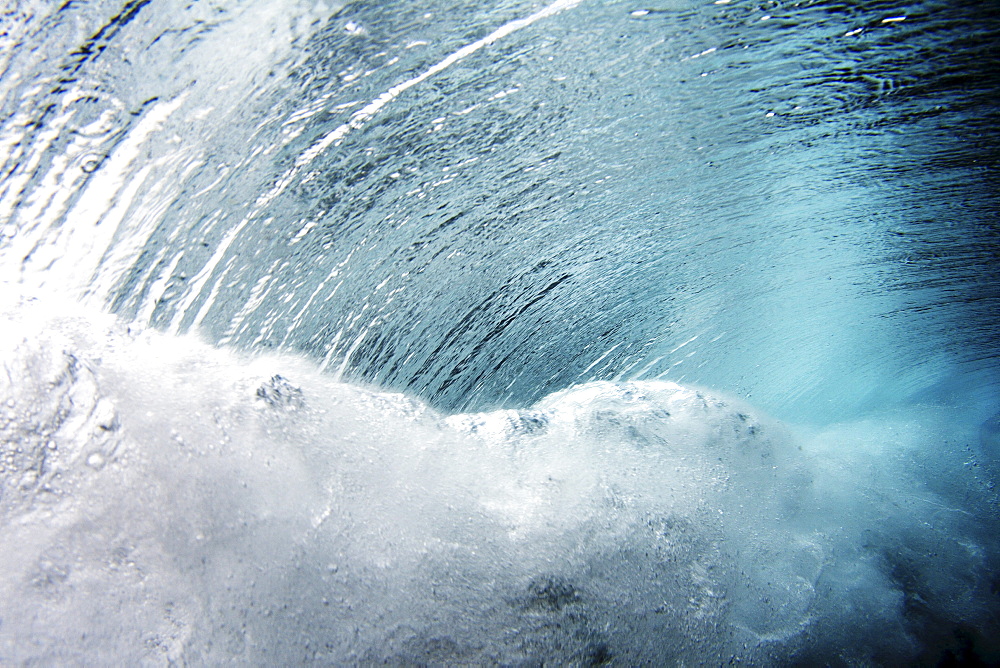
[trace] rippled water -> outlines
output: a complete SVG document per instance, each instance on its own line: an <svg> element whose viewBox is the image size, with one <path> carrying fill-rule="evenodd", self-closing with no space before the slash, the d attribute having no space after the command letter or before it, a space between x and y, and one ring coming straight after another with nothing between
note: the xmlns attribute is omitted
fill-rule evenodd
<svg viewBox="0 0 1000 668"><path fill-rule="evenodd" d="M302 631L315 649L337 623L357 628L354 644L339 635L324 659L448 662L757 660L858 662L990 657L998 612L995 471L998 456L1000 257L998 63L1000 12L995 4L952 2L518 2L95 2L80 4L23 0L0 10L0 273L6 294L3 524L27 543L0 589L35 616L66 610L67 627L42 635L9 607L0 611L0 662L94 656L181 661L299 661L309 654L260 650L295 624L257 616L241 634L208 600L273 610L329 580L324 552L351 549L359 565L381 551L410 565L399 578L341 564L336 571L375 601L363 611L304 602L316 624ZM217 622L229 630L179 633L144 656L141 641L73 646L73 558L104 563L104 554L47 528L52 516L79 529L93 505L114 548L148 555L150 610L186 591L188 612L149 617L182 629ZM108 516L105 498L132 498L148 476L157 504L191 493L205 522L239 542L267 539L248 551L166 540L146 523ZM794 425L770 442L782 466L742 460L742 441L718 434L761 410ZM249 594L258 580L240 572L227 595L171 561L171 555L277 568L268 593ZM290 468L272 480L242 457L272 447L330 477L282 506L275 489L310 485ZM664 601L644 570L663 560L673 530L686 546L673 585L703 603L702 614ZM754 406L683 419L684 428L652 426L692 386ZM189 428L185 443L211 463L175 480L164 443ZM423 464L397 474L422 492L398 492L356 452ZM332 494L364 540L308 524ZM418 534L453 545L492 544L492 558L420 553ZM255 481L247 499L212 514L217 495L193 489L236 489L241 475ZM273 500L290 529L233 529L239 516L272 525L261 499ZM865 625L844 610L881 620L888 639L850 643ZM435 624L465 616L489 625L442 639ZM426 464L420 444L443 442L464 456ZM474 454L477 447L551 454L512 462ZM439 620L427 615L429 583L446 581ZM577 615L574 640L544 631L566 614ZM628 622L612 622L615 590L635 604ZM513 567L537 551L566 568ZM424 509L419 531L399 522L408 503ZM727 454L721 471L702 460L717 441ZM437 506L490 516L473 527ZM677 471L698 469L708 502ZM936 553L961 577L934 579ZM644 453L649 444L670 444L667 464ZM183 534L181 513L168 514L166 535ZM398 528L398 545L372 528L384 521ZM40 501L60 470L59 501ZM286 540L300 547L295 558L271 549ZM515 648L505 634L511 627L531 638ZM135 597L137 579L106 601ZM460 580L493 594L458 594ZM101 310L113 313L115 325L92 325ZM280 359L259 378L254 363ZM163 391L145 386L154 367ZM188 333L232 353L203 348ZM566 391L584 408L558 403ZM112 483L107 460L123 471Z"/></svg>
<svg viewBox="0 0 1000 668"><path fill-rule="evenodd" d="M825 418L944 382L961 364L993 368L997 226L995 8L980 5L704 4L662 8L582 1L463 55L461 50L539 8L522 2L498 7L274 4L225 7L135 3L7 18L23 35L5 74L6 209L12 208L25 282L64 282L35 245L80 229L117 203L120 224L82 242L65 239L77 289L129 318L181 332L199 324L214 340L252 348L281 347L305 352L347 376L405 390L447 409L527 404L551 391L591 378L667 376L740 392L785 415ZM373 115L362 110L382 96L392 97ZM397 94L393 89L440 69Z"/></svg>

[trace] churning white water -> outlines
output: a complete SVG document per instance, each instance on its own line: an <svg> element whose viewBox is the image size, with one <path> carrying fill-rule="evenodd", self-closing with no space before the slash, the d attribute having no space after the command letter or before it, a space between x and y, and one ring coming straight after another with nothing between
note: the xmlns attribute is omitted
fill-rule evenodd
<svg viewBox="0 0 1000 668"><path fill-rule="evenodd" d="M244 358L189 338L129 330L111 318L47 312L42 301L24 300L5 309L0 429L3 436L3 614L0 632L4 661L19 663L247 662L268 665L319 661L414 663L622 662L820 661L834 655L851 664L917 656L927 639L911 635L917 627L951 641L949 624L975 629L991 611L990 529L976 516L992 502L954 407L922 406L806 434L784 427L739 401L663 381L593 382L553 394L528 409L443 416L418 400L334 381L307 361L287 356ZM943 452L927 452L927 443L941 443Z"/></svg>

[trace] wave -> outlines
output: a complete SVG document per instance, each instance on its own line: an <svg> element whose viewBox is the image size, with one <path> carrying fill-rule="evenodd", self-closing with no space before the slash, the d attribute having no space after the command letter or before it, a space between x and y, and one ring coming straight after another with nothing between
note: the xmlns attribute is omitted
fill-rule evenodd
<svg viewBox="0 0 1000 668"><path fill-rule="evenodd" d="M655 664L722 663L887 665L998 661L998 461L997 230L996 11L969 3L677 3L669 9L590 0L409 2L97 0L86 3L21 2L0 17L0 664Z"/></svg>

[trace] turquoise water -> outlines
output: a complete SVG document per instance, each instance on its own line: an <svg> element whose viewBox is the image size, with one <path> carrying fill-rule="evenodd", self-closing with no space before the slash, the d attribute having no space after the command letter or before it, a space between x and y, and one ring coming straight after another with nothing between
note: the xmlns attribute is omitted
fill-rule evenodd
<svg viewBox="0 0 1000 668"><path fill-rule="evenodd" d="M997 628L998 288L997 52L1000 13L982 3L673 2L656 5L599 0L481 3L180 2L17 3L0 13L0 279L4 283L1 551L11 565L0 578L0 662L501 663L877 663L998 660Z"/></svg>

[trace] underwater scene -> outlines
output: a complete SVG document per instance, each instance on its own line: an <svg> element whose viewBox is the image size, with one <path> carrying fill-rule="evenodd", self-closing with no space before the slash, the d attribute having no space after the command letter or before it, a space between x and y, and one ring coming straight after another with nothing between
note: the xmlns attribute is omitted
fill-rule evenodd
<svg viewBox="0 0 1000 668"><path fill-rule="evenodd" d="M1000 4L941 0L496 0L8 0L0 19L0 665L604 665L917 666L1000 665L1000 135Z"/></svg>

